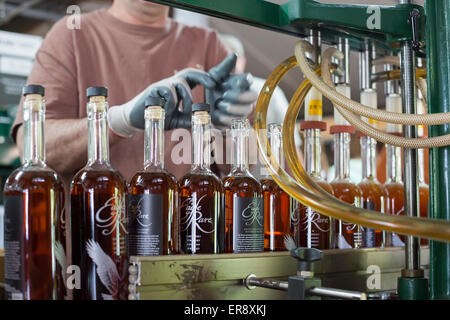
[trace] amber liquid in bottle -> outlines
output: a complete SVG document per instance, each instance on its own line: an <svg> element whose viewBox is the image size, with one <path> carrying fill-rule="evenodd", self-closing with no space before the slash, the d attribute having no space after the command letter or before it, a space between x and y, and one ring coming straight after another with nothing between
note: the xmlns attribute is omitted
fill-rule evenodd
<svg viewBox="0 0 450 320"><path fill-rule="evenodd" d="M361 202L361 206L366 209L375 211L384 212L384 199L383 186L378 181L376 175L376 160L375 156L376 148L376 140L366 136L361 136L361 147L363 167L363 179L358 185L362 193ZM384 246L384 240L383 231L363 227L363 247L379 247Z"/></svg>
<svg viewBox="0 0 450 320"><path fill-rule="evenodd" d="M89 125L88 164L74 176L71 185L71 260L70 264L76 266L73 273L81 278L80 286L72 285L72 295L75 300L109 300L128 299L127 262L125 248L125 186L123 178L118 171L111 167L109 160L108 133L108 128L106 120L107 106L104 96L89 96L88 88L88 117Z"/></svg>
<svg viewBox="0 0 450 320"><path fill-rule="evenodd" d="M64 233L62 232L64 220L64 185L58 174L45 164L45 150L43 134L45 106L42 98L43 88L41 94L35 93L26 94L23 106L24 120L24 144L23 165L14 171L7 179L4 188L5 215L4 220L5 272L5 291L7 299L20 300L47 300L64 299L66 293L64 285L64 278L66 270L66 253Z"/></svg>
<svg viewBox="0 0 450 320"><path fill-rule="evenodd" d="M129 186L129 192L127 196L127 251L128 255L164 255L178 253L179 249L178 226L178 214L177 210L178 200L178 186L174 176L164 169L164 109L160 106L149 105L145 112L145 128L144 169L136 173L131 180Z"/></svg>
<svg viewBox="0 0 450 320"><path fill-rule="evenodd" d="M401 166L401 148L389 145L386 145L387 153L386 160L387 158L387 180L384 186L384 190L386 201L386 213L394 215L405 215L404 206L404 187L402 179ZM386 232L386 246L405 246L406 236L396 234L391 232Z"/></svg>
<svg viewBox="0 0 450 320"><path fill-rule="evenodd" d="M223 183L210 169L210 161L211 157L210 144L211 137L210 132L210 117L207 111L195 111L192 117L192 140L193 164L190 171L180 180L180 233L181 253L190 254L207 254L220 253L224 251L225 228L224 209L224 196Z"/></svg>
<svg viewBox="0 0 450 320"><path fill-rule="evenodd" d="M281 189L275 181L269 175L260 180L262 188L264 205L264 247L266 251L282 251L286 250L284 240L286 236L293 236L291 225L291 199L289 195ZM282 129L281 125L275 124L270 124L268 134L272 155L282 168L284 160L282 156L282 144L281 135Z"/></svg>
<svg viewBox="0 0 450 320"><path fill-rule="evenodd" d="M230 173L224 180L225 202L225 252L229 253L260 252L264 251L264 218L262 196L262 190L260 184L249 172L248 159L249 120L234 119L232 123L232 129L231 134L234 142L233 151L233 165Z"/></svg>
<svg viewBox="0 0 450 320"><path fill-rule="evenodd" d="M420 213L420 217L424 218L428 218L429 191L429 187L427 183L426 185L425 179L424 156L424 149L418 149L418 159L419 181L419 197ZM420 245L428 245L428 239L420 239Z"/></svg>
<svg viewBox="0 0 450 320"><path fill-rule="evenodd" d="M358 186L351 181L349 176L350 154L349 146L351 137L349 132L342 132L334 134L335 148L335 157L334 157L336 177L330 184L333 190L334 196L341 200L358 207L360 207L361 191ZM335 240L336 247L340 249L351 248L360 248L363 243L363 230L361 226L343 221L339 220L335 220L335 231L336 235Z"/></svg>
<svg viewBox="0 0 450 320"><path fill-rule="evenodd" d="M334 242L332 228L332 221L330 217L321 214L299 203L299 226L294 234L294 239L297 246L321 249L329 249L334 248ZM304 152L305 158L305 166L306 170L316 182L328 193L333 194L332 186L321 177L321 160L320 129L305 129L304 142L305 148Z"/></svg>

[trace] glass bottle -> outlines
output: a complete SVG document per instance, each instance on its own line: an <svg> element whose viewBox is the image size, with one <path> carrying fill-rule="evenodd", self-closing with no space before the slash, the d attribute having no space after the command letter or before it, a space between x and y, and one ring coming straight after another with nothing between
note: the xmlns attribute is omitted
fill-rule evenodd
<svg viewBox="0 0 450 320"><path fill-rule="evenodd" d="M372 138L365 136L360 137L362 160L362 168L363 172L362 181L358 185L362 193L361 202L362 207L366 209L377 211L384 213L384 197L383 186L378 181L376 175L376 160L375 155L377 142ZM383 241L384 243L383 231L363 227L363 247L380 247L384 246Z"/></svg>
<svg viewBox="0 0 450 320"><path fill-rule="evenodd" d="M264 210L264 247L266 251L282 251L286 250L284 242L284 238L288 235L294 237L291 226L291 207L292 204L291 197L268 175L260 180L263 192ZM284 159L282 151L282 125L273 123L268 125L268 137L272 156L283 169L284 165Z"/></svg>
<svg viewBox="0 0 450 320"><path fill-rule="evenodd" d="M88 138L88 163L74 177L71 184L71 211L70 215L71 235L71 274L72 283L68 282L74 300L117 300L127 299L127 261L125 249L125 183L120 173L111 166L109 159L109 152L107 114L108 105L106 101L107 93L107 87L91 87L87 89Z"/></svg>
<svg viewBox="0 0 450 320"><path fill-rule="evenodd" d="M44 87L37 85L28 85L23 88L24 101L23 106L24 131L23 164L11 173L4 186L4 201L5 205L4 220L5 274L5 291L7 299L18 300L36 300L63 299L65 295L64 279L66 270L66 255L65 241L63 229L64 215L64 187L61 177L45 163L44 124L45 114Z"/></svg>
<svg viewBox="0 0 450 320"><path fill-rule="evenodd" d="M386 206L386 213L396 215L404 215L404 185L402 179L401 148L390 145L386 145L386 181L383 187L385 196ZM394 93L389 93L386 98L386 110L393 112L401 112L401 95ZM385 232L385 246L404 246L406 240L405 236L389 232ZM402 129L401 125L387 123L387 132L394 134L401 135Z"/></svg>
<svg viewBox="0 0 450 320"><path fill-rule="evenodd" d="M425 180L425 166L424 149L418 149L417 153L418 155L418 162L419 194L420 216L424 218L428 218L429 191L429 187ZM420 114L426 113L426 107L424 102L424 98L420 90L418 90L417 109L417 113ZM418 125L418 137L423 137L426 135L423 125ZM420 245L428 245L428 239L420 239ZM422 64L422 59L417 59L421 66Z"/></svg>
<svg viewBox="0 0 450 320"><path fill-rule="evenodd" d="M329 249L334 248L333 234L332 229L332 221L330 217L323 215L299 203L300 224L294 235L294 239L297 245L303 247L322 249ZM315 181L320 186L329 193L334 194L331 185L324 180L321 175L321 146L320 139L321 133L321 128L309 128L304 130L304 144L305 166L306 171Z"/></svg>
<svg viewBox="0 0 450 320"><path fill-rule="evenodd" d="M178 214L177 210L178 200L178 187L175 177L164 169L164 122L165 112L163 108L164 102L163 98L150 97L145 100L146 109L145 114L144 159L144 168L133 176L128 187L127 204L127 255L164 255L178 253L179 249L178 228Z"/></svg>
<svg viewBox="0 0 450 320"><path fill-rule="evenodd" d="M377 143L375 139L361 134L360 140L362 165L362 179L358 186L362 193L361 206L366 209L382 212L384 212L384 202L383 187L378 181L376 175L376 147ZM383 244L383 232L379 230L363 227L363 242L362 247L381 247ZM376 91L370 88L371 89L366 89L361 92L361 103L367 106L370 106L376 109L377 105L377 95ZM373 126L376 126L376 122L372 119L368 119L368 123Z"/></svg>
<svg viewBox="0 0 450 320"><path fill-rule="evenodd" d="M340 130L334 131L332 126L330 130L334 135L334 153L335 177L330 184L333 190L334 196L341 200L354 205L355 206L360 207L361 195L362 197L361 191L358 186L351 181L349 172L350 162L350 148L351 134L348 129L346 133ZM351 248L358 248L362 246L363 235L362 234L363 231L361 226L339 220L335 220L335 231L336 235L335 240L336 247L340 249Z"/></svg>
<svg viewBox="0 0 450 320"><path fill-rule="evenodd" d="M180 181L180 229L181 253L190 254L202 253L207 254L220 253L224 251L225 228L224 213L224 209L223 182L210 170L211 150L210 146L211 140L209 106L208 104L199 103L192 106L192 151L193 163L190 170Z"/></svg>
<svg viewBox="0 0 450 320"><path fill-rule="evenodd" d="M261 185L249 172L248 158L249 138L249 122L245 119L233 119L231 127L231 133L233 141L233 162L231 172L224 180L225 204L225 252L229 253L256 252L260 252L264 251L264 217Z"/></svg>
<svg viewBox="0 0 450 320"><path fill-rule="evenodd" d="M424 218L428 218L429 191L429 185L425 182L424 153L424 149L418 149L418 160L419 182L419 189L420 213L420 217ZM428 239L420 239L420 245L428 245Z"/></svg>

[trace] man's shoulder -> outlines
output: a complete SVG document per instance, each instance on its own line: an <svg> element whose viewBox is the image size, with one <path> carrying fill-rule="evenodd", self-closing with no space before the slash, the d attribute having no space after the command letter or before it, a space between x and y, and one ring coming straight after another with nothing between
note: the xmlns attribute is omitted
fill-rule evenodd
<svg viewBox="0 0 450 320"><path fill-rule="evenodd" d="M66 15L56 22L52 27L48 34L49 35L56 34L60 36L63 35L68 35L73 32L83 31L83 29L94 23L104 14L103 10L101 9L86 13L75 12Z"/></svg>
<svg viewBox="0 0 450 320"><path fill-rule="evenodd" d="M209 40L213 38L218 38L218 36L217 31L213 29L208 27L198 26L187 25L180 22L174 21L172 22L174 23L178 33L183 35L184 36L188 36L193 37L197 39L202 39Z"/></svg>

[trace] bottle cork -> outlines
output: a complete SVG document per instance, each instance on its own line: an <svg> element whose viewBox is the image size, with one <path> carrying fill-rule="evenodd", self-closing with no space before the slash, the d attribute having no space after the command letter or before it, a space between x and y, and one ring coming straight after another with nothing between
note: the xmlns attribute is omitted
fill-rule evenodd
<svg viewBox="0 0 450 320"><path fill-rule="evenodd" d="M164 119L165 115L165 111L162 107L158 106L148 106L145 110L144 114L144 118L147 120L159 120Z"/></svg>

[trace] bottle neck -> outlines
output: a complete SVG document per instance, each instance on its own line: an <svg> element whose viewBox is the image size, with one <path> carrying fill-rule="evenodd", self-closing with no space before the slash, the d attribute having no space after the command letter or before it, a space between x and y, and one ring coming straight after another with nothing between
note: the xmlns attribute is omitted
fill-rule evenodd
<svg viewBox="0 0 450 320"><path fill-rule="evenodd" d="M248 174L249 167L248 160L248 152L249 142L248 131L244 133L244 130L239 130L233 131L232 129L233 145L233 161L231 173L235 174L239 173Z"/></svg>
<svg viewBox="0 0 450 320"><path fill-rule="evenodd" d="M269 134L269 142L271 151L271 155L274 159L281 169L284 169L284 161L283 146L282 141L281 132L282 131L271 134ZM279 168L273 167L277 170Z"/></svg>
<svg viewBox="0 0 450 320"><path fill-rule="evenodd" d="M321 177L321 149L320 138L321 132L320 134L320 129L306 129L305 132L304 144L305 164L306 170L309 175L316 177Z"/></svg>
<svg viewBox="0 0 450 320"><path fill-rule="evenodd" d="M345 132L342 132L334 134L334 143L335 151L334 155L335 173L335 180L348 179L350 178L350 142L351 140L350 133Z"/></svg>
<svg viewBox="0 0 450 320"><path fill-rule="evenodd" d="M163 132L164 124L164 119L145 119L145 129L144 152L144 166L146 170L164 170L164 130Z"/></svg>
<svg viewBox="0 0 450 320"><path fill-rule="evenodd" d="M376 180L376 140L370 137L364 136L360 138L361 150L362 165L363 175L363 179L367 178L368 179Z"/></svg>
<svg viewBox="0 0 450 320"><path fill-rule="evenodd" d="M45 105L40 95L29 95L25 98L24 107L24 140L23 159L25 165L45 165L45 153L44 132L45 110Z"/></svg>
<svg viewBox="0 0 450 320"><path fill-rule="evenodd" d="M210 115L206 112L196 112L192 118L192 156L193 162L192 169L209 170L210 168L211 153L210 146L211 137L210 128Z"/></svg>
<svg viewBox="0 0 450 320"><path fill-rule="evenodd" d="M107 104L104 97L91 97L90 101L88 104L88 121L89 125L88 130L89 130L88 143L88 165L97 164L104 164L109 165L109 139L108 135L107 112Z"/></svg>
<svg viewBox="0 0 450 320"><path fill-rule="evenodd" d="M425 170L424 153L424 149L419 149L417 150L418 158L418 172L419 184L426 184L425 179Z"/></svg>
<svg viewBox="0 0 450 320"><path fill-rule="evenodd" d="M394 146L390 145L386 145L386 150L387 154L386 158L387 160L387 164L386 168L387 172L387 178L388 182L393 182L400 183L402 182L401 161L401 148L399 147Z"/></svg>

